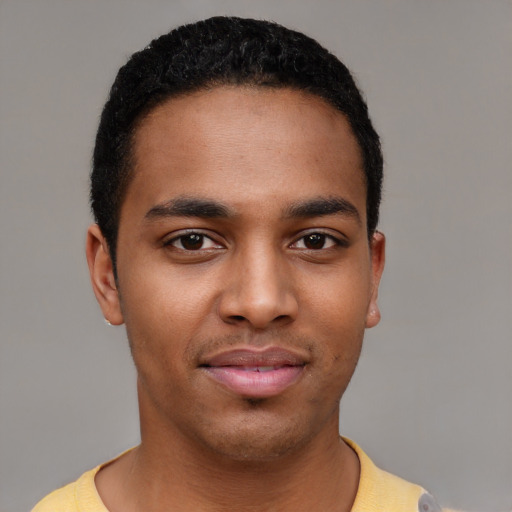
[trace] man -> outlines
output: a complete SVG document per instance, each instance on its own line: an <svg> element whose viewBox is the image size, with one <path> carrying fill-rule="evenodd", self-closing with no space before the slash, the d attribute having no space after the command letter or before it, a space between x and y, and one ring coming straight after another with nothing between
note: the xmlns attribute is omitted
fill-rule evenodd
<svg viewBox="0 0 512 512"><path fill-rule="evenodd" d="M102 115L94 153L91 200L96 222L88 231L86 249L93 288L107 322L118 326L124 322L137 371L142 444L43 499L35 512L266 511L439 511L434 499L420 487L379 470L355 443L339 437L339 403L356 366L365 330L380 322L377 293L384 262L385 238L377 229L382 177L382 154L364 102L347 68L312 39L272 23L234 18L215 18L176 29L133 56L119 72Z"/></svg>

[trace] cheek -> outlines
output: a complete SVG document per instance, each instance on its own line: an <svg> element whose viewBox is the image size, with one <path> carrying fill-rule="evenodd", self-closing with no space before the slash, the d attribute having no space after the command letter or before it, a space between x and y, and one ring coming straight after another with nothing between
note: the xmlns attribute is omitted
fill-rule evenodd
<svg viewBox="0 0 512 512"><path fill-rule="evenodd" d="M139 265L131 274L130 278L121 289L121 302L126 323L140 330L142 336L151 334L150 339L158 339L160 334L167 336L179 336L189 330L193 330L205 316L212 303L212 286L196 272L176 272L170 267L159 265L154 267Z"/></svg>
<svg viewBox="0 0 512 512"><path fill-rule="evenodd" d="M177 375L187 366L186 355L188 347L192 340L197 337L204 324L208 320L211 309L211 296L193 283L160 274L156 277L147 271L144 276L133 278L121 288L121 304L128 337L136 366L141 374L152 374L152 378L171 373Z"/></svg>
<svg viewBox="0 0 512 512"><path fill-rule="evenodd" d="M314 329L310 331L313 338L318 340L317 346L326 380L334 386L338 386L350 378L359 358L364 335L369 298L370 282L366 272L354 268L350 269L342 269L338 272L331 274L329 279L324 281L322 286L316 286L307 296L307 304L304 308L308 315L302 321Z"/></svg>
<svg viewBox="0 0 512 512"><path fill-rule="evenodd" d="M309 312L311 316L308 321L317 328L326 333L342 335L342 338L347 338L356 333L364 331L367 311L369 303L370 291L370 280L369 273L363 269L350 267L351 268L340 268L337 272L332 272L318 280L314 284L304 287L303 297L306 303L304 310Z"/></svg>

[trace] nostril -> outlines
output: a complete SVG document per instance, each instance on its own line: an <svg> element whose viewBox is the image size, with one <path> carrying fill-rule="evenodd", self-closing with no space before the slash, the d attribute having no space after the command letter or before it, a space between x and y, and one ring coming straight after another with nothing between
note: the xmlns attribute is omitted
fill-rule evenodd
<svg viewBox="0 0 512 512"><path fill-rule="evenodd" d="M231 319L237 321L241 321L245 320L245 317L241 315L235 315L231 316Z"/></svg>

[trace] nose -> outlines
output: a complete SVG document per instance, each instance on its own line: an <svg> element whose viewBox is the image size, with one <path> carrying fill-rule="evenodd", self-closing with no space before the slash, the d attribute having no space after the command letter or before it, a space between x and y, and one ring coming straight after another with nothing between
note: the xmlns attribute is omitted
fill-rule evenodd
<svg viewBox="0 0 512 512"><path fill-rule="evenodd" d="M258 251L253 250L245 252L232 260L219 302L219 315L225 323L247 325L256 330L261 330L278 324L282 325L293 321L297 318L298 306L297 298L293 288L293 282L286 267L286 262L276 254L267 249Z"/></svg>

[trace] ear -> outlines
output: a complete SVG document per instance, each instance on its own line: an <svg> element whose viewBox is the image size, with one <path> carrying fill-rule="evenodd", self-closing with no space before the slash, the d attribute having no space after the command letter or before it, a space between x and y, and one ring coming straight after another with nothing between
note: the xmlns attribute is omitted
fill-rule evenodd
<svg viewBox="0 0 512 512"><path fill-rule="evenodd" d="M371 246L371 257L372 273L371 292L366 319L366 327L369 328L376 326L379 322L381 317L379 308L377 303L379 286L385 262L385 235L377 231L372 235Z"/></svg>
<svg viewBox="0 0 512 512"><path fill-rule="evenodd" d="M119 295L114 275L112 262L106 241L98 225L95 224L90 226L87 233L86 246L86 254L92 287L106 321L113 325L119 325L123 323L123 318L120 305Z"/></svg>

